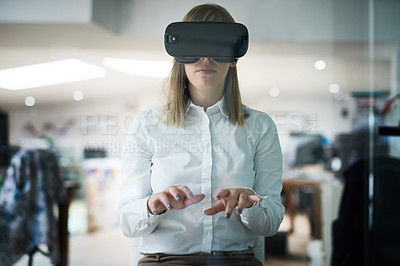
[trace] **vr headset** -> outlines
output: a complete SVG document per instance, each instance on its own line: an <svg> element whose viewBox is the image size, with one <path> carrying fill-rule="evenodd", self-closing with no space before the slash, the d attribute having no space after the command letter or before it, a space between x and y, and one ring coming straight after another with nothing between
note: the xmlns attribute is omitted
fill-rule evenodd
<svg viewBox="0 0 400 266"><path fill-rule="evenodd" d="M202 57L212 58L218 62L229 63L237 61L238 58L243 56L247 53L249 38L247 29L243 24L228 22L213 22L206 21L202 22L175 22L168 25L165 31L164 38L164 43L167 53L175 58L177 62L185 64L195 63Z"/></svg>

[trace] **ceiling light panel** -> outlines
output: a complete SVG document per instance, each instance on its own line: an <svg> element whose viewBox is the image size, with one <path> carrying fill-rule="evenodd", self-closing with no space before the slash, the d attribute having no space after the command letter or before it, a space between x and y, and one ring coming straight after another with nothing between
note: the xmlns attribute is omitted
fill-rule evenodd
<svg viewBox="0 0 400 266"><path fill-rule="evenodd" d="M19 90L39 87L62 84L98 78L100 78L106 75L106 70L100 67L75 59L67 59L65 60L55 61L32 65L0 70L0 88L11 90Z"/></svg>
<svg viewBox="0 0 400 266"><path fill-rule="evenodd" d="M119 58L104 58L102 62L104 66L117 71L127 74L137 76L151 77L160 78L164 78L168 77L169 73L171 72L172 66L172 62L168 61L144 60L139 60Z"/></svg>

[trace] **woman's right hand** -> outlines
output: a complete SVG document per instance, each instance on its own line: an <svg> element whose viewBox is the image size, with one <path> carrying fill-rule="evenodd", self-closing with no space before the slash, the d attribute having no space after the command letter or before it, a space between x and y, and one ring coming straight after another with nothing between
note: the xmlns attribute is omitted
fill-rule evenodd
<svg viewBox="0 0 400 266"><path fill-rule="evenodd" d="M201 194L193 195L192 191L186 186L177 185L179 186L171 186L167 187L164 191L151 195L147 202L147 206L150 213L157 215L163 213L167 210L171 210L173 209L178 210L183 209L189 206L197 203L204 199L205 195Z"/></svg>

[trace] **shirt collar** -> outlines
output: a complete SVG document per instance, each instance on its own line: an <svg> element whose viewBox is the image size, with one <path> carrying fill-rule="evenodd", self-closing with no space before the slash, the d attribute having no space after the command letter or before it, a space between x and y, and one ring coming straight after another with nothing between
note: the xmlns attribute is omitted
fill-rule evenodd
<svg viewBox="0 0 400 266"><path fill-rule="evenodd" d="M226 107L225 102L225 96L223 96L217 103L212 106L207 108L207 109L209 112L216 109L220 111L225 117L229 119L229 112ZM196 105L189 99L185 106L185 117L188 112L190 108L203 108Z"/></svg>

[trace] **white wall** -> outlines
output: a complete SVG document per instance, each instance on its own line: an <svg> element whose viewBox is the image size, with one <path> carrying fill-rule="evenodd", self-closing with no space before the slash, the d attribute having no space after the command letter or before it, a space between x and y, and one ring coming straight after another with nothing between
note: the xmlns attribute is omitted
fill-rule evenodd
<svg viewBox="0 0 400 266"><path fill-rule="evenodd" d="M277 98L268 97L260 97L259 100L244 100L244 103L254 107L267 113L273 118L277 126L278 132L281 136L290 134L291 132L309 134L321 134L332 140L336 134L351 131L351 117L353 109L352 100L338 101L333 98L323 98L308 96L303 97ZM340 115L343 108L348 108L350 117L344 118Z"/></svg>

